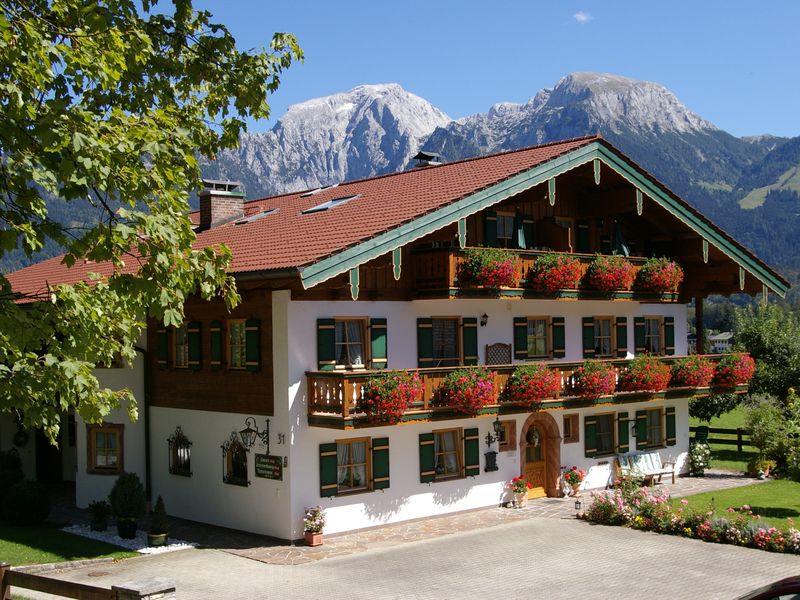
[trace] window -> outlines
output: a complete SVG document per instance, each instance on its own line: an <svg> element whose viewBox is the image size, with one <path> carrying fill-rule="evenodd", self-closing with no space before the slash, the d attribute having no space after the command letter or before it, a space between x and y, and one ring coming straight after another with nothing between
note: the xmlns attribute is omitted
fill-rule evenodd
<svg viewBox="0 0 800 600"><path fill-rule="evenodd" d="M498 247L511 248L515 246L513 238L514 236L514 213L498 213L496 215L497 237Z"/></svg>
<svg viewBox="0 0 800 600"><path fill-rule="evenodd" d="M88 473L107 474L118 474L123 472L123 437L124 425L103 423L102 425L87 425L87 469Z"/></svg>
<svg viewBox="0 0 800 600"><path fill-rule="evenodd" d="M549 319L546 317L529 317L527 323L527 344L528 358L550 357L550 346L548 333L549 329Z"/></svg>
<svg viewBox="0 0 800 600"><path fill-rule="evenodd" d="M609 357L613 357L612 320L610 317L594 317L594 332L595 352L594 356L597 358Z"/></svg>
<svg viewBox="0 0 800 600"><path fill-rule="evenodd" d="M222 445L223 461L223 482L227 484L243 486L249 486L247 467L247 451L239 439L237 432L232 432L228 440Z"/></svg>
<svg viewBox="0 0 800 600"><path fill-rule="evenodd" d="M174 335L174 368L188 368L189 354L188 332L185 325L180 327L175 328Z"/></svg>
<svg viewBox="0 0 800 600"><path fill-rule="evenodd" d="M231 369L244 369L246 366L246 326L244 320L234 320L228 322L228 330L229 334L228 339L228 367Z"/></svg>
<svg viewBox="0 0 800 600"><path fill-rule="evenodd" d="M462 464L460 447L461 433L461 429L452 429L446 430L434 431L434 453L435 479L444 479L457 477L461 477Z"/></svg>
<svg viewBox="0 0 800 600"><path fill-rule="evenodd" d="M596 456L605 455L614 453L615 449L615 440L614 433L615 417L613 413L596 415Z"/></svg>
<svg viewBox="0 0 800 600"><path fill-rule="evenodd" d="M437 367L448 366L458 366L460 363L460 356L458 348L458 340L459 318L432 318L432 325L433 349L433 366Z"/></svg>
<svg viewBox="0 0 800 600"><path fill-rule="evenodd" d="M366 362L364 342L365 320L361 319L337 319L335 322L335 348L336 364L337 368L364 368Z"/></svg>
<svg viewBox="0 0 800 600"><path fill-rule="evenodd" d="M563 417L563 443L574 443L579 441L579 414L565 414Z"/></svg>
<svg viewBox="0 0 800 600"><path fill-rule="evenodd" d="M647 435L647 447L661 447L664 445L664 441L662 421L662 409L652 409L646 411L646 419L647 423L646 427Z"/></svg>
<svg viewBox="0 0 800 600"><path fill-rule="evenodd" d="M516 449L516 421L512 420L500 421L502 428L499 436L498 447L499 451L508 451Z"/></svg>
<svg viewBox="0 0 800 600"><path fill-rule="evenodd" d="M178 426L173 434L168 438L169 452L169 473L187 477L192 475L191 468L191 446L192 444L184 434L180 426Z"/></svg>
<svg viewBox="0 0 800 600"><path fill-rule="evenodd" d="M653 354L663 354L662 334L663 319L660 317L645 317L645 346L646 352Z"/></svg>
<svg viewBox="0 0 800 600"><path fill-rule="evenodd" d="M370 473L369 454L370 438L358 438L347 440L337 440L336 444L337 454L337 483L338 493L365 491L370 490Z"/></svg>

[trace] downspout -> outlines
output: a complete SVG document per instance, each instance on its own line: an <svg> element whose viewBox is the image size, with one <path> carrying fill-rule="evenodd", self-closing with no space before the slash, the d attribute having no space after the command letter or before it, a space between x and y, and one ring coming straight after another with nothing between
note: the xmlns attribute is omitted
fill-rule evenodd
<svg viewBox="0 0 800 600"><path fill-rule="evenodd" d="M150 424L150 364L147 350L135 346L135 350L143 355L144 367L143 384L144 382L144 421L145 465L145 492L148 505L148 511L152 501L151 472Z"/></svg>

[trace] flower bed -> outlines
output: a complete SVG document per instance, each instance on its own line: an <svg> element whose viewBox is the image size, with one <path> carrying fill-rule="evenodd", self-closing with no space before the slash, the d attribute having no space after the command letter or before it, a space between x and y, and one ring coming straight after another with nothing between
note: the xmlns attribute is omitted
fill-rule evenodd
<svg viewBox="0 0 800 600"><path fill-rule="evenodd" d="M502 395L502 401L523 403L531 407L538 405L544 399L557 397L561 387L561 379L560 372L550 369L545 365L540 363L517 367L509 378Z"/></svg>
<svg viewBox="0 0 800 600"><path fill-rule="evenodd" d="M439 403L451 407L464 414L476 414L479 410L495 401L493 382L496 374L483 368L459 369L449 373L439 388L438 393Z"/></svg>
<svg viewBox="0 0 800 600"><path fill-rule="evenodd" d="M571 393L587 400L593 400L606 395L610 395L614 393L616 386L616 374L613 368L609 364L599 361L585 361L582 366L575 370L572 377L572 381L569 387Z"/></svg>
<svg viewBox="0 0 800 600"><path fill-rule="evenodd" d="M392 371L378 375L367 380L364 387L364 398L362 404L362 408L372 422L385 422L389 424L397 423L408 409L416 402L422 401L423 393L423 383L417 372L397 371Z"/></svg>
<svg viewBox="0 0 800 600"><path fill-rule="evenodd" d="M660 293L676 292L684 277L683 269L677 263L666 258L649 258L640 269L636 277L635 284L636 289Z"/></svg>
<svg viewBox="0 0 800 600"><path fill-rule="evenodd" d="M670 367L651 355L641 355L633 359L628 366L621 373L619 379L619 387L621 391L661 391L666 389L670 380Z"/></svg>
<svg viewBox="0 0 800 600"><path fill-rule="evenodd" d="M516 287L519 279L519 260L515 254L505 250L494 248L469 248L465 250L464 257L458 268L458 275L459 281L469 282L491 288L508 287Z"/></svg>
<svg viewBox="0 0 800 600"><path fill-rule="evenodd" d="M597 255L586 271L585 282L589 287L605 292L621 290L630 290L635 276L633 264L622 256Z"/></svg>
<svg viewBox="0 0 800 600"><path fill-rule="evenodd" d="M550 293L563 289L577 289L582 273L581 262L576 258L561 254L544 254L536 259L534 265L527 274L527 284L533 289Z"/></svg>
<svg viewBox="0 0 800 600"><path fill-rule="evenodd" d="M714 374L713 385L724 388L734 388L739 384L746 384L751 380L755 371L755 361L747 354L738 353L726 355L717 363Z"/></svg>
<svg viewBox="0 0 800 600"><path fill-rule="evenodd" d="M672 369L670 383L670 387L704 387L709 385L714 375L714 365L707 359L699 355L692 355L678 360L673 364Z"/></svg>

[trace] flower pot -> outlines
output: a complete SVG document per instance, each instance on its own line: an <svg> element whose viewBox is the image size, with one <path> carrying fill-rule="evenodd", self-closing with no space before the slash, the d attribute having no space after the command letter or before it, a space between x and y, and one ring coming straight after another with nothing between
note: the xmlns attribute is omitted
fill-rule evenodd
<svg viewBox="0 0 800 600"><path fill-rule="evenodd" d="M157 547L166 545L168 540L168 533L162 533L158 534L148 533L147 536L148 542L148 546L153 547Z"/></svg>
<svg viewBox="0 0 800 600"><path fill-rule="evenodd" d="M90 523L90 529L93 531L104 531L108 528L108 523L106 519L100 520L92 520Z"/></svg>
<svg viewBox="0 0 800 600"><path fill-rule="evenodd" d="M304 532L304 538L306 545L311 546L318 546L323 544L323 534L320 532Z"/></svg>
<svg viewBox="0 0 800 600"><path fill-rule="evenodd" d="M525 506L527 502L527 492L514 492L514 498L515 506L518 508Z"/></svg>
<svg viewBox="0 0 800 600"><path fill-rule="evenodd" d="M580 489L581 484L579 481L578 483L574 483L570 485L572 490L571 496L574 497L578 496Z"/></svg>
<svg viewBox="0 0 800 600"><path fill-rule="evenodd" d="M132 539L136 537L137 525L137 521L135 518L123 517L117 517L117 529L119 537L123 539Z"/></svg>

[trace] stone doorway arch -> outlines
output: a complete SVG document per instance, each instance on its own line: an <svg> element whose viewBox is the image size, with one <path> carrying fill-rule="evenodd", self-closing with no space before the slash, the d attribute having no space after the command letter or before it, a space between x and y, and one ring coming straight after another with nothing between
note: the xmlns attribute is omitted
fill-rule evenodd
<svg viewBox="0 0 800 600"><path fill-rule="evenodd" d="M532 427L536 427L541 435L546 449L545 454L545 492L548 497L561 497L560 480L560 455L562 439L556 421L549 412L535 412L528 417L523 425L519 438L520 466L520 474L524 477L526 473L526 450L528 445L527 436Z"/></svg>

